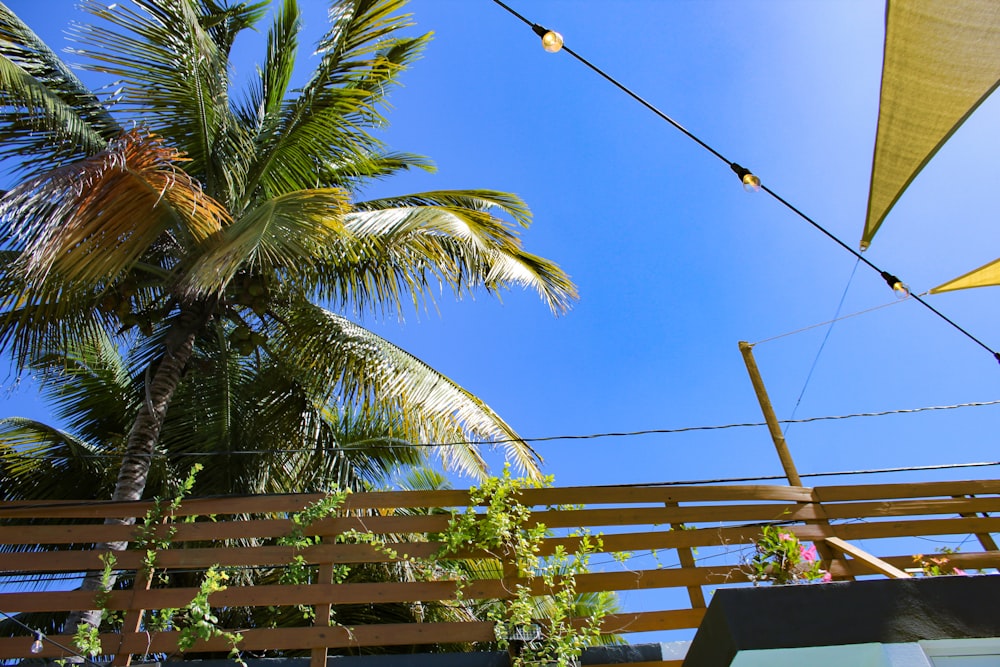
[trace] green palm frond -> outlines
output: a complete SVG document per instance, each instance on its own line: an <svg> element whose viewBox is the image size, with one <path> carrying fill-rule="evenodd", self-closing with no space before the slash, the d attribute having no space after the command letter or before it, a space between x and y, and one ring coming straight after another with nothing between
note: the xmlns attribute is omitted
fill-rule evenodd
<svg viewBox="0 0 1000 667"><path fill-rule="evenodd" d="M7 7L0 3L0 100L5 108L0 111L0 153L12 156L31 156L31 160L18 162L18 168L29 173L39 173L69 159L99 152L105 148L107 140L120 133L120 127L99 100L43 42Z"/></svg>
<svg viewBox="0 0 1000 667"><path fill-rule="evenodd" d="M100 442L105 446L119 449L123 446L135 411L141 398L141 386L131 372L119 349L120 340L114 340L106 331L95 328L90 338L75 338L69 346L38 358L33 364L40 374L42 394L54 408L55 415L70 433L87 442Z"/></svg>
<svg viewBox="0 0 1000 667"><path fill-rule="evenodd" d="M18 367L23 367L53 350L67 349L77 340L100 335L109 323L103 314L94 308L96 296L95 290L61 284L51 280L31 290L21 278L11 275L8 262L0 270L0 349L9 353Z"/></svg>
<svg viewBox="0 0 1000 667"><path fill-rule="evenodd" d="M351 153L338 156L336 160L319 167L320 182L340 184L355 189L361 187L371 180L388 177L405 170L418 169L431 173L436 172L436 167L431 160L423 156L408 153L382 152L375 151L367 153Z"/></svg>
<svg viewBox="0 0 1000 667"><path fill-rule="evenodd" d="M92 497L95 492L109 495L114 482L113 470L101 456L104 452L66 432L33 420L16 418L0 419L0 497L5 501L70 499Z"/></svg>
<svg viewBox="0 0 1000 667"><path fill-rule="evenodd" d="M334 4L331 10L332 29L321 39L318 49L322 59L310 80L296 98L285 103L280 119L263 124L256 144L258 159L249 177L248 198L260 187L264 197L315 186L344 185L338 181L317 181L317 177L336 173L326 171L324 165L363 158L381 147L369 130L384 123L379 109L399 72L415 59L427 41L427 37L406 38L395 36L395 32L409 24L408 17L393 14L405 4L399 0L347 0Z"/></svg>
<svg viewBox="0 0 1000 667"><path fill-rule="evenodd" d="M94 0L86 0L83 8L103 22L81 25L77 39L86 47L79 52L89 59L86 68L112 76L121 81L120 106L130 110L143 125L165 139L191 159L186 171L203 180L204 190L215 195L222 192L226 178L220 171L238 166L223 163L224 158L238 152L226 148L238 133L239 126L229 107L229 61L203 23L221 19L192 2L165 2L161 0L138 0L106 6Z"/></svg>
<svg viewBox="0 0 1000 667"><path fill-rule="evenodd" d="M389 55L392 49L423 43L424 38L402 38L395 34L411 24L409 15L397 14L405 4L405 0L345 0L331 4L330 15L331 28L320 41L316 51L322 56L320 62L295 105L297 112L307 111L333 90L362 83L389 72L394 73L407 61L402 53L395 53L393 57Z"/></svg>
<svg viewBox="0 0 1000 667"><path fill-rule="evenodd" d="M408 207L436 206L454 208L463 208L472 211L486 212L497 211L512 217L519 226L527 228L531 221L531 213L524 201L515 194L483 189L465 190L432 191L366 201L355 203L355 209L362 211L369 211Z"/></svg>
<svg viewBox="0 0 1000 667"><path fill-rule="evenodd" d="M329 188L294 192L271 199L251 210L224 230L218 243L198 260L186 273L186 278L180 289L190 297L221 292L239 270L254 272L276 273L289 280L302 280L305 275L315 274L314 264L322 260L345 233L343 218L348 208L348 193L342 190Z"/></svg>
<svg viewBox="0 0 1000 667"><path fill-rule="evenodd" d="M523 250L520 239L510 226L487 210L444 203L440 205L415 205L355 211L347 216L347 229L354 235L345 239L346 247L339 262L327 267L321 295L338 303L353 303L360 307L403 308L406 298L419 305L419 298L433 298L434 285L449 286L459 296L481 287L493 292L515 286L534 289L555 313L565 312L576 295L575 288L568 276L553 263ZM512 197L504 207L520 218L527 213L516 208L517 200ZM449 193L429 193L417 197L421 201L440 196L444 202L450 202Z"/></svg>
<svg viewBox="0 0 1000 667"><path fill-rule="evenodd" d="M267 49L263 67L258 69L258 78L253 83L247 105L242 108L242 119L247 125L257 128L257 135L262 136L261 129L265 123L270 123L270 130L280 116L294 69L298 44L298 37L302 24L301 15L296 0L282 0L280 7L275 12L273 22L267 37Z"/></svg>
<svg viewBox="0 0 1000 667"><path fill-rule="evenodd" d="M486 467L479 450L480 444L499 443L517 466L531 475L538 475L539 456L501 418L480 399L412 355L340 315L310 304L303 303L281 314L282 323L276 330L271 347L296 370L299 381L319 395L362 406L381 406L400 415L402 431L397 436L415 443L439 445L433 448L444 463L464 473L479 476L485 474Z"/></svg>
<svg viewBox="0 0 1000 667"><path fill-rule="evenodd" d="M201 25L209 34L217 46L220 52L228 57L236 36L243 30L251 29L269 13L270 0L263 0L253 3L242 2L232 6L221 4L215 0L199 0L202 10L200 21Z"/></svg>

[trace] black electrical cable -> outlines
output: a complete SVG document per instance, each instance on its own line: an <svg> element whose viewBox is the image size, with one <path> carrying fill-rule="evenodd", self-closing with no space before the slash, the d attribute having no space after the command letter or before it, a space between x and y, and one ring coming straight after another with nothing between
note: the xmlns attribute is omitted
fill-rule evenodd
<svg viewBox="0 0 1000 667"><path fill-rule="evenodd" d="M754 176L751 172L737 163L730 160L717 150L646 100L568 47L563 45L561 49L621 90L729 166L742 180L746 175ZM874 270L894 289L894 285L901 281L893 275L881 269L822 226L765 185L760 184L759 188ZM988 352L1000 363L1000 352L995 351L976 337L915 294L909 295L927 309ZM534 34L544 35L548 30L530 21L500 0L491 0L533 29Z"/></svg>
<svg viewBox="0 0 1000 667"><path fill-rule="evenodd" d="M19 626L31 632L35 637L48 642L69 654L77 657L95 667L107 667L107 665L102 665L90 659L78 652L68 647L53 640L49 636L42 633L38 630L32 628L24 623L14 616L0 610L0 614Z"/></svg>
<svg viewBox="0 0 1000 667"><path fill-rule="evenodd" d="M604 438L618 438L651 435L669 435L694 432L722 430L767 426L766 421L699 426L585 434L573 434L478 441L462 441L431 443L382 444L366 444L362 446L329 448L320 450L313 448L295 448L260 450L233 450L217 452L198 452L154 453L145 456L152 459L273 454L289 454L318 452L341 453L371 449L379 450L426 448L454 446L475 446L503 444L520 442L535 443L565 440L594 440ZM938 406L931 406L875 412L857 413L779 420L779 424L797 424L916 413L972 407L986 407L1000 404L999 400L975 402ZM73 459L120 459L124 454L74 454ZM66 455L53 453L32 456L32 460L59 460L72 458Z"/></svg>

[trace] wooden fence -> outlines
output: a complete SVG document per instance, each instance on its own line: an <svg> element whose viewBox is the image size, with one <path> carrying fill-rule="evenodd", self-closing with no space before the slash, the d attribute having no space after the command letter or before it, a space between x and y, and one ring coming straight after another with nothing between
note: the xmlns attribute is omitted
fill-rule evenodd
<svg viewBox="0 0 1000 667"><path fill-rule="evenodd" d="M964 542L960 552L947 556L951 564L968 570L1000 568L1000 554L990 534L1000 528L1000 480L801 488L772 486L622 486L525 489L520 500L534 509L531 517L551 529L541 554L575 543L565 529L587 528L603 534L602 552L632 554L628 559L577 577L578 592L674 589L679 593L655 595L661 608L622 611L603 618L604 631L623 634L697 628L707 606L703 588L750 584L743 564L763 525L780 524L804 541L815 541L834 579L874 576L909 576L915 551L933 552L934 544L893 538L926 538ZM233 585L210 596L214 608L312 607L320 621L299 626L242 628L240 648L249 655L265 651L310 652L314 667L324 664L328 650L494 641L494 624L481 620L458 622L366 623L346 627L325 621L338 606L399 603L417 605L457 599L455 581L388 581L364 583L328 583L337 565L392 562L394 554L367 543L338 543L337 536L353 530L379 535L410 536L406 543L394 544L399 558L432 558L441 546L430 538L446 528L451 510L463 511L469 500L468 491L358 493L349 495L335 515L312 524L307 532L323 539L305 550L276 543L294 529L289 516L319 499L314 495L187 499L175 513L175 522L155 529L160 538L169 537L169 548L154 549L157 572L200 571L215 566L238 568L282 568L299 556L319 571L318 583ZM0 503L0 542L7 551L0 555L0 582L34 576L59 578L103 567L95 543L135 539L144 527L104 525L106 517L145 517L151 503L78 502ZM99 636L104 654L125 665L135 656L177 654L177 631L148 632L142 616L150 610L183 607L199 592L195 587L162 588L140 574L132 588L110 592L101 606L126 613L123 631ZM15 590L8 582L0 595L0 610L9 615L97 608L94 594L79 591ZM48 636L40 653L30 652L33 636L0 638L0 658L64 658L72 636ZM473 579L460 586L463 600L505 599L516 583L507 568L505 577ZM134 574L143 570L144 550L118 552L116 569ZM195 644L187 654L228 651L229 643L219 637ZM520 580L541 592L540 581ZM484 557L472 549L459 558Z"/></svg>

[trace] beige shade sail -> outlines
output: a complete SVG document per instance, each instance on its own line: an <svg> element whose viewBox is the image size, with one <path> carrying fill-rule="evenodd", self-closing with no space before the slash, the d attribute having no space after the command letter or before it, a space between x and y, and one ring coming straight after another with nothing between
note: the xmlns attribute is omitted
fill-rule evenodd
<svg viewBox="0 0 1000 667"><path fill-rule="evenodd" d="M879 115L866 221L860 246L866 249L888 213L911 182L948 139L1000 83L1000 0L887 0L885 45Z"/></svg>

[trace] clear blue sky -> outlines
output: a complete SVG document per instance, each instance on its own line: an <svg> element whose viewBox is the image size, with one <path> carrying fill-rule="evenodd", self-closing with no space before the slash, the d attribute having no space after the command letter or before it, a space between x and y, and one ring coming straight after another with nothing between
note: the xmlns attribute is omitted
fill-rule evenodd
<svg viewBox="0 0 1000 667"><path fill-rule="evenodd" d="M527 200L536 217L524 240L529 250L558 261L577 281L582 299L568 315L554 319L532 294L510 293L500 305L486 296L457 303L442 297L439 311L378 324L379 331L482 397L525 437L679 428L762 420L736 342L761 340L831 319L848 283L855 259L764 194L746 195L728 167L566 54L545 54L530 29L489 0L416 0L409 6L420 29L436 33L426 55L403 79L384 138L392 148L430 155L440 167L436 175L415 174L383 184L378 193L480 187L513 191ZM877 1L725 0L509 0L527 18L563 33L567 45L620 80L734 161L751 168L771 188L855 247L862 230L878 106L884 7ZM836 323L795 415L800 418L996 400L1000 368L990 355L911 301ZM1000 255L996 231L996 161L1000 108L992 99L971 119L921 176L889 217L866 256L922 292ZM801 472L995 460L998 406L795 425L786 435ZM765 428L544 443L537 445L560 484L626 483L781 474ZM790 417L827 329L820 328L757 346L756 357L780 418ZM994 348L1000 346L995 288L929 297L929 301ZM78 13L70 0L7 0L55 48L66 44L60 33ZM895 300L878 275L860 265L845 297L844 315ZM3 413L45 415L34 393L21 389L8 397ZM994 476L997 468L876 478L896 481ZM315 35L323 28L325 2L305 0L304 15Z"/></svg>

